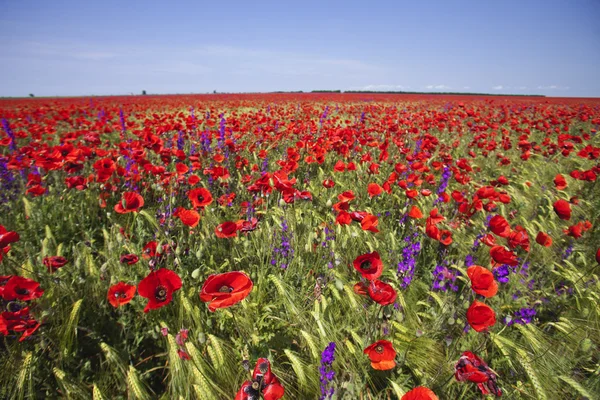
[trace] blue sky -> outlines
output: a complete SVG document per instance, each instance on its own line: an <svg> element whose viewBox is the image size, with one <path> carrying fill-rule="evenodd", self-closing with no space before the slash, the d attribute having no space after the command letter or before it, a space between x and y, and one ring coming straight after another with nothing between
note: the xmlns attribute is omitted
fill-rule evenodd
<svg viewBox="0 0 600 400"><path fill-rule="evenodd" d="M558 96L600 97L600 4L599 0L439 1L259 1L94 1L13 1L3 0L0 18L0 96L98 95L140 93L184 93L330 89L355 90L359 89L506 93L531 93Z"/></svg>

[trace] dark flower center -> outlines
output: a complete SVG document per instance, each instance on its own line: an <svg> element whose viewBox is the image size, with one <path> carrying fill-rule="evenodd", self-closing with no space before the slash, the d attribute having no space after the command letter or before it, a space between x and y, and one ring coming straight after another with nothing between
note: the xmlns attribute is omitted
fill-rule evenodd
<svg viewBox="0 0 600 400"><path fill-rule="evenodd" d="M155 290L155 299L161 302L165 301L167 298L167 290L164 286L160 285L162 286L157 286L157 288Z"/></svg>
<svg viewBox="0 0 600 400"><path fill-rule="evenodd" d="M259 369L262 374L265 374L268 370L268 364L265 362L264 362L259 365Z"/></svg>
<svg viewBox="0 0 600 400"><path fill-rule="evenodd" d="M257 390L258 390L260 386L259 382L253 382L252 385L252 389Z"/></svg>
<svg viewBox="0 0 600 400"><path fill-rule="evenodd" d="M29 294L29 290L25 289L27 288L20 288L22 287L15 289L15 293L19 294L20 295L24 295Z"/></svg>
<svg viewBox="0 0 600 400"><path fill-rule="evenodd" d="M115 292L115 298L121 298L123 299L127 297L125 293L123 292Z"/></svg>
<svg viewBox="0 0 600 400"><path fill-rule="evenodd" d="M225 285L223 285L218 291L221 293L231 293L233 290L233 288L229 286Z"/></svg>
<svg viewBox="0 0 600 400"><path fill-rule="evenodd" d="M200 202L204 201L204 196L200 195L199 194L198 199Z"/></svg>
<svg viewBox="0 0 600 400"><path fill-rule="evenodd" d="M367 260L366 260L361 263L360 268L362 270L367 270L371 269L372 265L371 261Z"/></svg>
<svg viewBox="0 0 600 400"><path fill-rule="evenodd" d="M384 350L383 346L382 345L378 345L375 347L375 351L379 354L382 354Z"/></svg>

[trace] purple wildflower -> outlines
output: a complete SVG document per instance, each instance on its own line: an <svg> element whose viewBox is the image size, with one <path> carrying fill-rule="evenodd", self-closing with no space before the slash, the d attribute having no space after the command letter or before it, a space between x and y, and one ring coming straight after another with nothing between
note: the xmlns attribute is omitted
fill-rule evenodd
<svg viewBox="0 0 600 400"><path fill-rule="evenodd" d="M522 308L516 312L512 318L506 317L505 320L506 325L509 326L516 324L525 325L531 323L533 319L536 314L535 308Z"/></svg>
<svg viewBox="0 0 600 400"><path fill-rule="evenodd" d="M333 384L333 380L335 376L335 372L332 367L332 365L335 359L335 354L336 343L331 341L322 353L321 364L319 370L320 374L321 390L322 395L320 396L320 400L329 399L334 395L335 389Z"/></svg>
<svg viewBox="0 0 600 400"><path fill-rule="evenodd" d="M397 268L397 276L402 278L401 288L406 289L412 281L415 272L416 264L416 259L421 249L421 245L418 239L418 233L407 236L404 240L407 244L402 251L402 261L399 262Z"/></svg>

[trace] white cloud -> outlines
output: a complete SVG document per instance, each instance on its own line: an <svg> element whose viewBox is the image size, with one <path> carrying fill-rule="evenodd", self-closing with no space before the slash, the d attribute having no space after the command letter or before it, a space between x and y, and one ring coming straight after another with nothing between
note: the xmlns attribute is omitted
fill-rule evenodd
<svg viewBox="0 0 600 400"><path fill-rule="evenodd" d="M469 86L465 86L464 85L463 89L467 90L472 88Z"/></svg>
<svg viewBox="0 0 600 400"><path fill-rule="evenodd" d="M429 90L433 89L440 90L444 90L451 89L451 87L443 84L438 84L440 85L428 85L424 87Z"/></svg>
<svg viewBox="0 0 600 400"><path fill-rule="evenodd" d="M371 84L372 85L368 85L361 87L357 87L349 89L351 90L374 91L401 91L410 89L410 87L409 86L399 85L381 84L377 85Z"/></svg>
<svg viewBox="0 0 600 400"><path fill-rule="evenodd" d="M544 90L568 90L571 88L568 86L551 85L543 86L545 85L541 85L537 87L537 89Z"/></svg>
<svg viewBox="0 0 600 400"><path fill-rule="evenodd" d="M500 85L496 85L498 86L494 86L493 85L492 90L503 90L504 88L504 86Z"/></svg>

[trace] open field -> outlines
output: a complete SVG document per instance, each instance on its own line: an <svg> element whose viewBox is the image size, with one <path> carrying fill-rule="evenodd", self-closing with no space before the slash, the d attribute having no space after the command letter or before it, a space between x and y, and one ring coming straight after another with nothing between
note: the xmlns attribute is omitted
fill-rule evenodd
<svg viewBox="0 0 600 400"><path fill-rule="evenodd" d="M0 100L0 398L143 399L267 399L363 399L449 399L482 399L484 392L510 399L595 399L600 397L600 208L600 99L358 94L283 94L132 96ZM410 390L420 385L432 390L420 397Z"/></svg>

